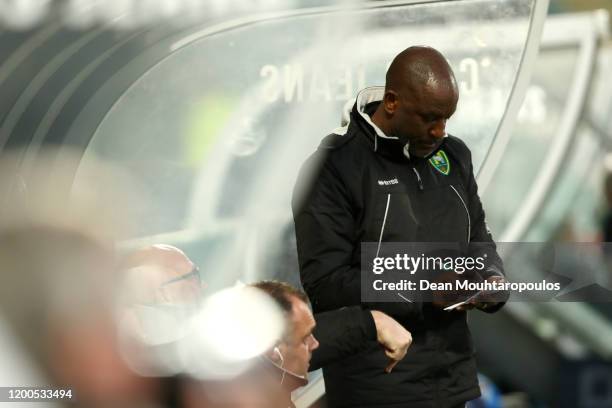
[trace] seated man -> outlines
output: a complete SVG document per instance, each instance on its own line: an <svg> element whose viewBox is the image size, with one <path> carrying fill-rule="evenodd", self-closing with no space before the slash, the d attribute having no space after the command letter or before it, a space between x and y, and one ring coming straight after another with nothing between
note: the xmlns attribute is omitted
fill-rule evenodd
<svg viewBox="0 0 612 408"><path fill-rule="evenodd" d="M270 295L286 315L288 323L285 334L275 347L266 353L267 359L278 368L281 383L286 393L285 406L291 406L290 397L291 391L308 383L307 373L360 351L368 341L376 339L383 348L389 359L389 365L380 368L388 373L405 355L412 341L410 333L393 319L382 312L363 310L359 307L352 307L313 315L308 305L308 299L304 293L285 283L274 281L261 281L252 285Z"/></svg>

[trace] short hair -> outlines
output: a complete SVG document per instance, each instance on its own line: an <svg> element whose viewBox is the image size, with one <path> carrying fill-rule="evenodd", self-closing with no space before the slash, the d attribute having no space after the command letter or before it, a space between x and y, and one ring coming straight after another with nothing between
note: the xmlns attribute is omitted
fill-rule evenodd
<svg viewBox="0 0 612 408"><path fill-rule="evenodd" d="M249 285L263 291L269 295L281 309L285 314L291 314L292 309L291 296L295 297L303 301L308 304L309 302L307 295L303 291L298 289L287 283L274 280L262 280Z"/></svg>
<svg viewBox="0 0 612 408"><path fill-rule="evenodd" d="M436 49L426 46L413 46L404 50L394 57L386 73L386 79L385 90L393 89L398 92L404 92L407 86L411 92L417 87L421 87L425 86L432 81L436 82L441 81L442 86L451 87L456 87L456 80L452 69L446 58Z"/></svg>

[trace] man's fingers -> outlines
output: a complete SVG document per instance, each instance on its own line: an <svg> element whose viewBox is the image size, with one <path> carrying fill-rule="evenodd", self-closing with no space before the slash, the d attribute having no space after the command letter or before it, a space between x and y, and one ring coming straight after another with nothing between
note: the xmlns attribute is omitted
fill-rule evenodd
<svg viewBox="0 0 612 408"><path fill-rule="evenodd" d="M377 340L384 350L386 356L390 359L390 363L386 366L385 371L390 372L395 366L405 355L412 342L412 335L404 327L392 318L382 312L376 311L371 311L373 316L377 331Z"/></svg>
<svg viewBox="0 0 612 408"><path fill-rule="evenodd" d="M385 369L386 374L387 373L390 373L393 369L399 362L399 360L395 360L391 359L389 363Z"/></svg>
<svg viewBox="0 0 612 408"><path fill-rule="evenodd" d="M397 360L398 361L404 358L407 353L407 348L409 347L399 347L401 348L391 349L387 349L386 348L385 353L387 357L393 360Z"/></svg>
<svg viewBox="0 0 612 408"><path fill-rule="evenodd" d="M395 366L407 355L407 351L408 346L396 349L390 350L392 349L386 349L385 352L386 356L388 357L390 361L386 368L385 367L385 372L390 373Z"/></svg>
<svg viewBox="0 0 612 408"><path fill-rule="evenodd" d="M404 349L403 354L401 350L396 349L390 350L392 349L386 349L385 352L386 355L389 359L389 363L385 369L385 372L390 373L394 367L398 364L401 359L405 356L406 352Z"/></svg>
<svg viewBox="0 0 612 408"><path fill-rule="evenodd" d="M474 309L478 304L478 302L473 301L469 301L471 302L464 304L457 307L456 310L461 311L466 311Z"/></svg>

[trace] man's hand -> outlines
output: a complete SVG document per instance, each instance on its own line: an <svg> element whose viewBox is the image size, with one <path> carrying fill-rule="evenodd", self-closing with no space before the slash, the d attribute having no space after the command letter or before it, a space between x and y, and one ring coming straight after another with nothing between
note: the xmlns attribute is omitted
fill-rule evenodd
<svg viewBox="0 0 612 408"><path fill-rule="evenodd" d="M385 354L389 357L390 361L384 371L390 373L395 366L405 355L412 342L412 338L411 333L395 320L382 312L375 310L371 311L375 324L377 332L377 340L385 350Z"/></svg>
<svg viewBox="0 0 612 408"><path fill-rule="evenodd" d="M484 310L495 305L500 302L499 292L495 292L491 294L487 294L487 292L483 292L469 302L463 305L457 307L456 310L461 311L472 310L470 309L476 308ZM485 280L491 283L496 282L501 283L505 282L504 277L500 276L493 276Z"/></svg>

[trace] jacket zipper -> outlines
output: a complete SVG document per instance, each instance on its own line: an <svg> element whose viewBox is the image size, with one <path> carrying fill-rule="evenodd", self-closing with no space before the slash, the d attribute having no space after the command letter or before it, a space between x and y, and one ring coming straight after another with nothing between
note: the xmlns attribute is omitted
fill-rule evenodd
<svg viewBox="0 0 612 408"><path fill-rule="evenodd" d="M390 199L391 195L387 193L387 198L386 207L380 233L378 245L376 255L376 257L378 257L381 245L384 230L389 207L390 203Z"/></svg>
<svg viewBox="0 0 612 408"><path fill-rule="evenodd" d="M424 189L421 177L419 173L416 168L417 167L412 167L413 171L415 174L417 178L418 186L419 184L419 190L421 191L425 190Z"/></svg>
<svg viewBox="0 0 612 408"><path fill-rule="evenodd" d="M468 224L467 242L469 243L470 242L471 230L471 220L467 206L465 202L453 185L450 185L450 186L458 197L463 205L464 208L466 212Z"/></svg>

